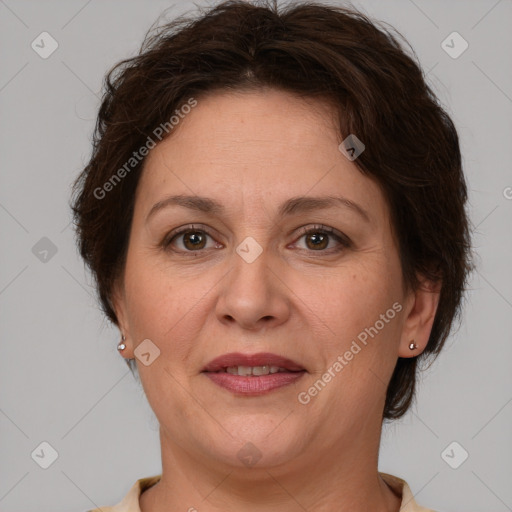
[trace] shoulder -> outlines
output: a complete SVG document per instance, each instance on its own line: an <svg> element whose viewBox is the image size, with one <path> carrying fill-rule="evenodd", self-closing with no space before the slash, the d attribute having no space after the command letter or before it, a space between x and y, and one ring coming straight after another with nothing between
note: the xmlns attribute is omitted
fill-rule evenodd
<svg viewBox="0 0 512 512"><path fill-rule="evenodd" d="M120 502L113 506L101 507L86 511L87 512L140 512L139 501L140 496L145 490L154 485L160 480L161 474L139 479L132 485L128 492Z"/></svg>
<svg viewBox="0 0 512 512"><path fill-rule="evenodd" d="M385 473L379 473L379 474L388 486L402 499L401 504L400 512L436 512L434 510L420 506L416 501L409 486L405 480L396 476Z"/></svg>

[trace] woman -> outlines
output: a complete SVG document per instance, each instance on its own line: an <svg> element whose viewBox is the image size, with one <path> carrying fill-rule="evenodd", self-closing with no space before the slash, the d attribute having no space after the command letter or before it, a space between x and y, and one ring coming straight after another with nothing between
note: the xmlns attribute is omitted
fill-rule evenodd
<svg viewBox="0 0 512 512"><path fill-rule="evenodd" d="M281 8L232 1L221 4L194 19L178 19L147 38L139 56L123 61L109 73L106 92L99 114L93 156L75 184L74 208L80 252L94 274L105 315L120 329L119 351L140 380L160 426L162 474L137 480L120 505L100 510L153 512L174 511L421 511L404 479L377 471L382 422L402 417L413 402L417 361L439 353L457 316L470 265L466 193L457 132L424 80L420 67L402 50L396 38L356 11L307 3Z"/></svg>

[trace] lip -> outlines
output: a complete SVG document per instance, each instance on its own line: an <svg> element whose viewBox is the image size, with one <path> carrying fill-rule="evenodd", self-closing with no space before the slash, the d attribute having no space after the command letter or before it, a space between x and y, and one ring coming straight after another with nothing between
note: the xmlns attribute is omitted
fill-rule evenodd
<svg viewBox="0 0 512 512"><path fill-rule="evenodd" d="M202 372L206 376L217 385L235 394L245 396L255 396L265 394L291 384L295 382L303 376L306 372L304 368L294 361L285 357L270 353L247 354L237 353L228 353L214 359L207 364ZM222 370L234 366L277 366L288 371L259 376L243 376L235 375L223 372Z"/></svg>
<svg viewBox="0 0 512 512"><path fill-rule="evenodd" d="M253 396L262 395L276 390L283 387L291 384L302 378L306 371L283 372L259 376L241 376L220 372L204 372L204 375L217 385L237 395L246 396Z"/></svg>
<svg viewBox="0 0 512 512"><path fill-rule="evenodd" d="M271 353L244 354L242 353L227 353L216 358L211 361L203 368L202 372L218 372L226 368L236 366L248 366L252 367L257 366L275 366L283 368L291 372L300 372L306 369L304 368L294 361L288 358Z"/></svg>

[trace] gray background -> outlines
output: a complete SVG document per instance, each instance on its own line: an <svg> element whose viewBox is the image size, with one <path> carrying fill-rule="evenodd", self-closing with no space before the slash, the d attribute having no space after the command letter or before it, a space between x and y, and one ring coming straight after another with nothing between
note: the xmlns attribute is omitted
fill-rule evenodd
<svg viewBox="0 0 512 512"><path fill-rule="evenodd" d="M114 63L136 52L146 31L170 3L165 1L56 1L0 0L1 77L0 82L1 133L0 220L2 243L0 254L0 314L1 328L0 389L0 511L78 511L119 502L136 479L161 472L157 424L141 390L115 349L119 334L100 316L91 283L75 250L69 207L70 184L87 160L103 76ZM512 134L511 1L449 1L401 0L382 2L366 0L353 3L365 12L396 27L411 43L430 79L430 83L453 118L460 135L465 168L470 186L470 208L478 268L472 277L461 327L449 340L443 355L421 378L417 405L401 420L384 428L379 469L406 478L419 503L440 511L493 512L512 510L512 371L512 303L511 240L512 198L511 147ZM30 46L42 31L48 31L60 46L48 59L42 59ZM44 440L54 447L59 457L48 469L42 469L30 455ZM441 456L446 447L456 440L470 455L458 469L452 469ZM455 30L470 44L459 58L452 59L440 45ZM169 18L194 7L193 3L181 1L165 17ZM56 246L56 254L36 252L49 241L38 242L45 236ZM461 456L459 447L452 454L452 460Z"/></svg>

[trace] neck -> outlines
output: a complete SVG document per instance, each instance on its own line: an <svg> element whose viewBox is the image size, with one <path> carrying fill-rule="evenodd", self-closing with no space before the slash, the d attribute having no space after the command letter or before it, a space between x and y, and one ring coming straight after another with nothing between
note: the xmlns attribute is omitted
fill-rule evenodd
<svg viewBox="0 0 512 512"><path fill-rule="evenodd" d="M277 509L281 512L295 512L309 510L320 512L356 512L370 510L377 512L399 512L401 499L385 483L378 473L378 454L380 438L380 425L369 443L366 431L353 438L347 436L350 442L339 443L335 446L324 446L314 454L306 451L290 462L270 467L235 467L183 451L161 427L160 433L162 453L162 476L160 482L142 494L140 498L141 512L167 512L171 510L218 512L229 510L243 510L247 512L266 512Z"/></svg>

